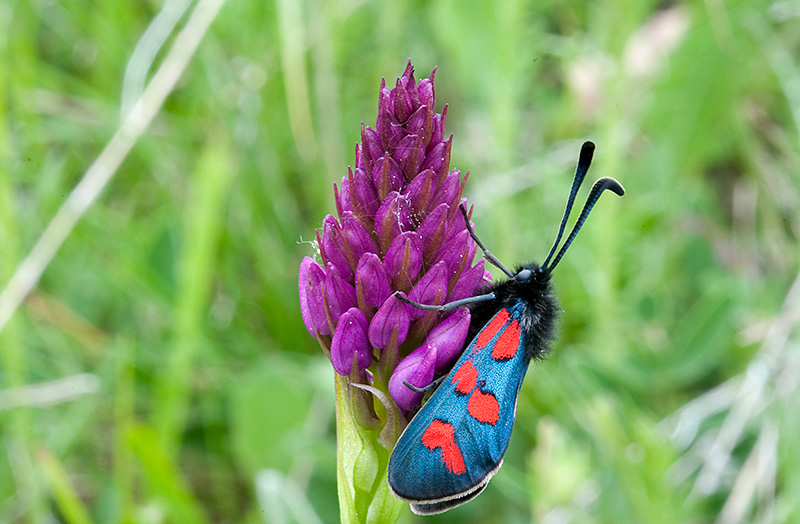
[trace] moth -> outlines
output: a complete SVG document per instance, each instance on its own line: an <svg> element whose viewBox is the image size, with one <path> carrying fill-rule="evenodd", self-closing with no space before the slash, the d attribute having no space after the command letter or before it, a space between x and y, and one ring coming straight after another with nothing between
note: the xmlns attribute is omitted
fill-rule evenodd
<svg viewBox="0 0 800 524"><path fill-rule="evenodd" d="M595 147L592 142L585 142L582 146L567 203L554 243L542 264L528 263L511 272L482 244L471 227L466 209L462 206L469 233L483 252L486 259L506 274L507 279L493 284L476 296L438 306L419 304L401 296L402 300L416 307L444 311L467 306L471 311L470 342L453 368L410 422L395 445L388 464L388 483L395 497L409 502L413 512L422 515L441 513L471 500L479 495L502 464L514 423L519 392L531 359L539 358L547 352L555 336L555 324L559 307L551 283L551 275L578 233L602 193L607 189L621 197L625 190L615 179L606 177L596 181L572 230L559 248L577 193L589 169Z"/></svg>

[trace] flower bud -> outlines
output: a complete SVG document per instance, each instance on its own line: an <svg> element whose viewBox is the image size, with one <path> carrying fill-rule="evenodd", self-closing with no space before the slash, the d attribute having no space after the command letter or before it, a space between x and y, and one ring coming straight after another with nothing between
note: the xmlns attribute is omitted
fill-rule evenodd
<svg viewBox="0 0 800 524"><path fill-rule="evenodd" d="M436 183L436 174L431 170L425 170L418 174L409 184L404 193L409 201L411 208L416 210L427 211L429 203L431 202L437 188ZM414 220L417 224L425 217L420 215L418 219L415 215Z"/></svg>
<svg viewBox="0 0 800 524"><path fill-rule="evenodd" d="M350 375L352 366L355 364L360 372L364 371L371 363L372 357L367 335L368 322L366 316L357 308L353 307L347 310L339 319L331 344L331 361L336 372L345 376Z"/></svg>
<svg viewBox="0 0 800 524"><path fill-rule="evenodd" d="M367 126L362 123L362 140L361 153L364 164L364 168L371 171L372 167L378 159L384 156L385 146L381 143L381 139L376 131Z"/></svg>
<svg viewBox="0 0 800 524"><path fill-rule="evenodd" d="M349 266L354 269L361 257L365 253L378 253L378 247L373 236L367 230L361 222L350 212L345 212L342 217L342 222L341 229L342 233L344 250L348 260Z"/></svg>
<svg viewBox="0 0 800 524"><path fill-rule="evenodd" d="M424 342L430 346L436 348L436 372L440 373L450 368L458 356L463 352L470 325L471 316L468 308L459 308L451 313L448 317L434 327Z"/></svg>
<svg viewBox="0 0 800 524"><path fill-rule="evenodd" d="M435 258L439 261L445 262L447 269L447 278L449 283L453 285L467 263L467 256L469 252L471 243L473 242L466 228L452 238L440 249Z"/></svg>
<svg viewBox="0 0 800 524"><path fill-rule="evenodd" d="M388 346L395 332L397 337L397 345L401 344L406 340L410 323L408 314L406 310L406 305L399 300L394 296L390 296L378 310L370 323L368 332L369 340L373 347L378 349L382 349Z"/></svg>
<svg viewBox="0 0 800 524"><path fill-rule="evenodd" d="M478 292L487 284L484 280L486 274L484 260L482 259L472 267L463 271L458 280L447 297L447 302L452 302L470 297L476 294L476 289ZM489 273L489 283L491 283L491 276Z"/></svg>
<svg viewBox="0 0 800 524"><path fill-rule="evenodd" d="M403 232L411 229L411 221L410 206L406 197L394 192L387 194L387 197L376 213L375 222L375 230L377 234L380 248L385 251L394 239Z"/></svg>
<svg viewBox="0 0 800 524"><path fill-rule="evenodd" d="M331 215L327 215L323 221L323 233L319 241L320 252L327 266L332 265L339 274L347 280L352 280L353 272L345 251L341 228L336 218Z"/></svg>
<svg viewBox="0 0 800 524"><path fill-rule="evenodd" d="M400 142L395 152L395 156L404 176L406 180L411 180L418 174L420 165L425 157L424 147L422 144L422 136L416 135L406 135Z"/></svg>
<svg viewBox="0 0 800 524"><path fill-rule="evenodd" d="M324 297L328 321L333 329L337 324L338 320L344 312L356 305L356 296L354 287L343 279L337 271L333 269L333 265L329 265L326 273L326 277L324 289Z"/></svg>
<svg viewBox="0 0 800 524"><path fill-rule="evenodd" d="M334 198L338 216L341 217L344 212L353 211L350 195L350 182L348 177L343 177L341 183L341 189L337 188L336 184L334 184Z"/></svg>
<svg viewBox="0 0 800 524"><path fill-rule="evenodd" d="M452 135L447 141L436 144L427 154L421 166L420 170L430 169L437 173L439 183L447 175L447 171L449 166L451 149Z"/></svg>
<svg viewBox="0 0 800 524"><path fill-rule="evenodd" d="M397 236L388 249L384 257L384 264L387 272L390 276L393 290L408 291L411 287L413 281L418 277L422 264L422 241L418 233L409 231Z"/></svg>
<svg viewBox="0 0 800 524"><path fill-rule="evenodd" d="M424 388L432 383L434 376L436 357L436 349L424 344L400 361L389 381L389 391L392 397L401 409L408 411L419 405L423 395L412 390L405 385L406 381L417 388Z"/></svg>
<svg viewBox="0 0 800 524"><path fill-rule="evenodd" d="M450 212L450 208L446 203L442 203L430 212L425 218L416 230L423 240L423 259L426 264L430 264L433 260L434 256L439 250L446 238L445 233L448 229L447 217Z"/></svg>
<svg viewBox="0 0 800 524"><path fill-rule="evenodd" d="M325 277L325 272L319 264L309 257L305 257L301 263L299 279L299 290L301 313L305 326L312 336L331 334L325 313L325 308L323 298Z"/></svg>
<svg viewBox="0 0 800 524"><path fill-rule="evenodd" d="M376 212L380 204L378 197L370 176L361 168L357 168L351 174L352 181L350 185L351 189L351 204L353 208L354 214L371 228L373 227L373 220Z"/></svg>
<svg viewBox="0 0 800 524"><path fill-rule="evenodd" d="M428 270L422 278L415 284L413 288L408 294L408 298L413 301L421 304L432 305L440 305L444 303L444 299L447 294L447 267L445 262L439 262ZM407 304L407 310L411 319L415 320L431 312Z"/></svg>
<svg viewBox="0 0 800 524"><path fill-rule="evenodd" d="M430 140L433 130L433 111L427 106L420 106L411 116L407 124L406 129L411 135L415 135L420 137L423 159L428 144Z"/></svg>
<svg viewBox="0 0 800 524"><path fill-rule="evenodd" d="M358 307L364 311L370 319L377 310L386 300L392 292L389 280L386 273L384 266L379 256L373 253L365 253L359 261L356 271L355 282L356 280L356 294Z"/></svg>
<svg viewBox="0 0 800 524"><path fill-rule="evenodd" d="M403 173L397 162L389 155L378 158L375 162L371 177L375 188L377 189L378 196L382 201L391 192L397 192L402 188L404 180Z"/></svg>

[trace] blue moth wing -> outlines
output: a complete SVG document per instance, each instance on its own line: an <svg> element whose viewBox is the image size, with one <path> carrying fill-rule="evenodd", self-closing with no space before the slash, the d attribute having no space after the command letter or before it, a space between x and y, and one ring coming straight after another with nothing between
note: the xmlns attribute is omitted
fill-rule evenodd
<svg viewBox="0 0 800 524"><path fill-rule="evenodd" d="M392 452L388 467L389 487L398 498L409 501L414 512L421 514L439 513L468 501L477 496L502 463L514 422L518 393L528 366L529 357L526 353L525 331L520 327L520 318L526 304L521 299L513 307L500 309L472 341L443 382L412 420L401 436Z"/></svg>

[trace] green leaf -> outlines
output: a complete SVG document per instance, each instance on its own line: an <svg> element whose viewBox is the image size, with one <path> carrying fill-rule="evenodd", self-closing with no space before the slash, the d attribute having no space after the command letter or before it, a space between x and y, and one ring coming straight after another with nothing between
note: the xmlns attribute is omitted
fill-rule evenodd
<svg viewBox="0 0 800 524"><path fill-rule="evenodd" d="M352 386L362 389L371 393L382 403L386 412L387 419L378 439L379 443L388 449L392 448L405 427L405 419L397 406L386 393L372 386L360 384L352 384Z"/></svg>
<svg viewBox="0 0 800 524"><path fill-rule="evenodd" d="M48 448L40 448L37 452L37 458L49 483L56 503L65 520L69 524L91 524L92 521L86 508L71 482L67 471L64 466L54 454Z"/></svg>
<svg viewBox="0 0 800 524"><path fill-rule="evenodd" d="M337 479L341 521L345 524L383 523L390 524L395 522L406 503L395 498L388 489L387 471L389 452L385 447L378 443L379 430L364 430L356 421L349 398L347 378L336 375L337 454Z"/></svg>
<svg viewBox="0 0 800 524"><path fill-rule="evenodd" d="M308 376L308 363L294 363L278 354L263 360L263 364L230 384L231 417L230 428L231 440L238 465L253 476L259 469L277 469L287 474L298 453L313 450L312 441L321 437L310 434L304 426L308 417L314 391Z"/></svg>
<svg viewBox="0 0 800 524"><path fill-rule="evenodd" d="M128 441L131 447L137 455L145 473L145 478L150 490L163 506L165 512L173 522L203 524L210 523L198 499L194 495L176 466L165 451L160 445L156 434L150 427L140 426L131 429L128 433Z"/></svg>

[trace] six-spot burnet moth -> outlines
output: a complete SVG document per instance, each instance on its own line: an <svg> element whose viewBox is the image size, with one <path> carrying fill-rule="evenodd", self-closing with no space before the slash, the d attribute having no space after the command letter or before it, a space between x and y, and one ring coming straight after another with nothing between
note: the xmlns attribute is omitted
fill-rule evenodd
<svg viewBox="0 0 800 524"><path fill-rule="evenodd" d="M395 496L410 503L412 512L423 515L440 513L467 502L478 495L501 466L514 423L518 394L530 360L546 353L555 335L555 323L558 307L550 281L551 274L572 242L601 194L607 189L622 197L624 188L613 178L602 178L596 181L576 222L560 249L559 245L576 196L590 165L595 146L592 142L585 142L582 147L565 211L554 243L542 265L531 263L521 266L514 274L488 251L473 232L466 210L462 207L468 230L488 261L504 272L509 279L490 285L483 294L440 306L418 304L400 296L404 301L419 308L445 311L468 306L471 312L470 343L456 364L405 429L393 449L388 466L388 483Z"/></svg>

